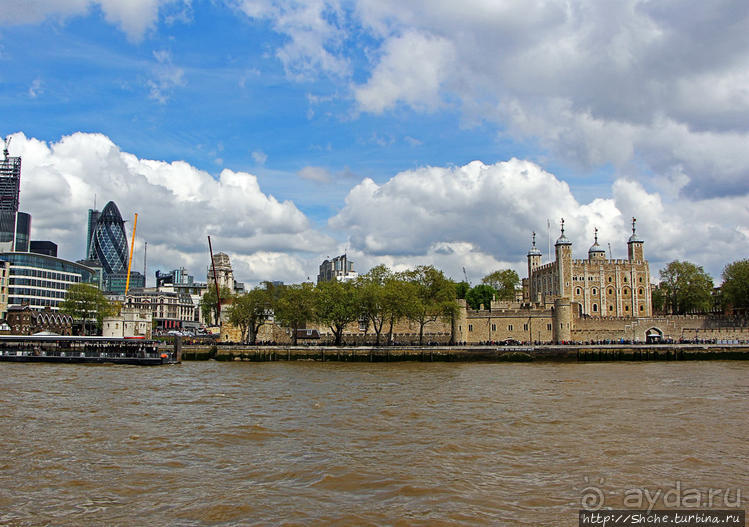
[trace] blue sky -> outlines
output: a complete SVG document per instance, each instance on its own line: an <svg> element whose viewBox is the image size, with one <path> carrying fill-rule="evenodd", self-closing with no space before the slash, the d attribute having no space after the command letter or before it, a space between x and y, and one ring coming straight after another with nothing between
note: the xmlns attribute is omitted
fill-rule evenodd
<svg viewBox="0 0 749 527"><path fill-rule="evenodd" d="M697 2L655 4L630 0L605 8L596 2L422 2L316 0L304 3L267 0L0 0L0 103L3 135L16 134L11 154L25 156L21 206L35 217L33 237L57 240L63 256L77 260L84 243L80 221L96 195L99 208L113 198L127 218L139 211L152 270L185 266L202 279L206 262L203 238L212 232L246 281L278 279L295 282L313 274L321 258L348 249L361 272L380 262L399 268L431 262L458 279L466 266L474 281L498 267L522 268L531 230L545 231L547 218L566 216L580 257L588 250L594 226L623 254L630 217L638 216L653 270L676 257L704 265L716 278L725 263L746 256L749 220L745 197L749 189L749 51L746 3L726 1L706 8ZM228 204L213 197L247 191L244 201ZM222 184L222 171L250 182ZM143 185L125 192L138 177ZM467 165L478 159L484 169Z"/></svg>

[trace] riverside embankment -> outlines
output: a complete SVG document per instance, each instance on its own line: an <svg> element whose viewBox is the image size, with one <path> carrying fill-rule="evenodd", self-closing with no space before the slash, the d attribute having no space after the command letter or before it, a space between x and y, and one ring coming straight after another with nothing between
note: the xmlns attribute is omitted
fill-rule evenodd
<svg viewBox="0 0 749 527"><path fill-rule="evenodd" d="M749 344L662 344L640 345L611 344L607 345L473 346L427 346L423 347L405 346L376 347L292 346L242 346L236 345L196 346L188 345L182 347L182 360L251 361L285 361L390 362L412 361L431 362L468 362L487 361L491 362L558 361L655 361L678 360L749 360Z"/></svg>

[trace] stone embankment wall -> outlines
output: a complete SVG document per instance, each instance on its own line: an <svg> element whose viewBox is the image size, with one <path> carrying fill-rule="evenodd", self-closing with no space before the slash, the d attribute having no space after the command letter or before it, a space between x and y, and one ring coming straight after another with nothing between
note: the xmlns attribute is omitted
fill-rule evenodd
<svg viewBox="0 0 749 527"><path fill-rule="evenodd" d="M183 360L249 361L254 362L281 361L398 362L403 361L450 362L493 361L521 362L542 360L583 361L613 361L617 360L634 361L730 359L749 360L749 345L709 345L676 344L672 345L610 345L524 346L442 346L406 347L402 346L380 347L278 346L184 346L182 356Z"/></svg>

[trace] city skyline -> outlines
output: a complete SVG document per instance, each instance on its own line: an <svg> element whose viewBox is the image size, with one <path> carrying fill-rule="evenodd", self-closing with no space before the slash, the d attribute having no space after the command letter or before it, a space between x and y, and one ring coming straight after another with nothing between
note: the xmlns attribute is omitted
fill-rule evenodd
<svg viewBox="0 0 749 527"><path fill-rule="evenodd" d="M74 260L84 257L87 213L97 199L117 202L126 221L139 214L133 269L142 270L144 240L148 242L148 273L182 267L199 277L208 260L206 235L211 235L216 249L230 254L237 279L251 284L268 279L298 282L315 276L321 260L347 252L361 273L380 262L397 269L431 263L456 280L465 267L472 283L499 267L523 271L532 230L547 262L547 220L553 242L562 216L576 257L584 257L597 227L601 244L614 258L625 257L629 218L636 215L653 276L670 260L686 259L704 267L718 283L723 265L745 257L749 239L749 95L746 91L749 13L743 3L654 6L634 1L617 4L614 13L595 2L432 5L383 1L285 3L267 1L197 2L142 0L127 2L61 1L22 11L12 7L0 13L0 57L9 73L0 79L0 102L4 115L3 135L13 134L9 153L23 158L20 207L33 215L32 239L56 241L61 257Z"/></svg>

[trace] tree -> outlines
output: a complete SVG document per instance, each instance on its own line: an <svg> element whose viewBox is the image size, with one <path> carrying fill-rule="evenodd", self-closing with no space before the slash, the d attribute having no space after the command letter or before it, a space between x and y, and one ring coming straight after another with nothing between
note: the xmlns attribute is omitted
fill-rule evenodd
<svg viewBox="0 0 749 527"><path fill-rule="evenodd" d="M749 307L749 259L744 259L732 263L725 266L722 275L723 285L722 283L721 290L724 306L729 306L734 309L747 310Z"/></svg>
<svg viewBox="0 0 749 527"><path fill-rule="evenodd" d="M357 278L356 285L358 292L361 315L367 319L368 323L371 323L376 335L375 345L379 347L381 334L385 321L388 320L390 312L389 308L391 304L386 304L385 291L385 283L393 277L392 272L384 265L380 264L372 269L367 273Z"/></svg>
<svg viewBox="0 0 749 527"><path fill-rule="evenodd" d="M424 326L441 318L450 320L454 316L458 309L456 300L454 283L446 278L443 273L432 266L419 266L413 270L405 273L406 279L415 287L415 293L413 301L413 305L406 317L419 325L419 345L423 345L423 338Z"/></svg>
<svg viewBox="0 0 749 527"><path fill-rule="evenodd" d="M215 284L210 284L201 299L200 304L201 313L207 325L219 325L218 314L218 304ZM221 302L222 308L227 301L231 300L232 294L228 287L222 286L220 290L221 294Z"/></svg>
<svg viewBox="0 0 749 527"><path fill-rule="evenodd" d="M651 294L652 308L654 313L665 313L667 302L665 289L661 285L657 285L652 287Z"/></svg>
<svg viewBox="0 0 749 527"><path fill-rule="evenodd" d="M313 286L309 283L304 283L299 285L293 285L284 287L276 304L275 311L275 318L278 323L292 329L292 344L297 345L297 331L305 327L306 323L315 319L315 299Z"/></svg>
<svg viewBox="0 0 749 527"><path fill-rule="evenodd" d="M470 289L466 295L466 302L472 309L477 310L483 305L485 309L489 309L491 305L491 302L495 295L497 295L497 291L492 286L485 284L480 284Z"/></svg>
<svg viewBox="0 0 749 527"><path fill-rule="evenodd" d="M272 293L266 288L257 287L245 294L235 297L230 307L229 315L228 319L230 323L240 329L242 343L255 344L258 331L262 325L266 323L272 312Z"/></svg>
<svg viewBox="0 0 749 527"><path fill-rule="evenodd" d="M75 319L82 320L83 326L83 334L87 335L87 320L96 320L97 329L101 327L103 318L110 315L114 312L114 308L100 290L96 287L92 285L83 283L73 284L70 288L69 288L63 301L60 305L60 311L71 316Z"/></svg>
<svg viewBox="0 0 749 527"><path fill-rule="evenodd" d="M520 279L516 271L509 269L495 271L487 275L482 279L482 283L493 287L496 291L498 300L515 300L515 291L520 283Z"/></svg>
<svg viewBox="0 0 749 527"><path fill-rule="evenodd" d="M417 290L414 284L406 280L402 273L392 274L385 282L382 289L383 306L383 317L389 324L387 343L391 343L393 339L393 330L395 322L402 318L409 318L417 309Z"/></svg>
<svg viewBox="0 0 749 527"><path fill-rule="evenodd" d="M342 335L346 325L358 319L361 311L358 295L353 283L333 280L319 283L315 290L315 307L316 317L320 322L329 326L335 337L335 345L340 345L342 341Z"/></svg>
<svg viewBox="0 0 749 527"><path fill-rule="evenodd" d="M701 267L689 262L681 262L677 260L670 263L659 272L661 281L659 288L663 290L666 309L673 314L683 314L708 311L712 306L712 295L713 283L712 279Z"/></svg>
<svg viewBox="0 0 749 527"><path fill-rule="evenodd" d="M469 283L465 281L462 281L455 284L456 296L457 299L465 299L467 294L471 287Z"/></svg>

